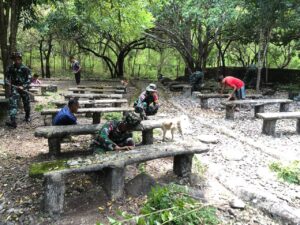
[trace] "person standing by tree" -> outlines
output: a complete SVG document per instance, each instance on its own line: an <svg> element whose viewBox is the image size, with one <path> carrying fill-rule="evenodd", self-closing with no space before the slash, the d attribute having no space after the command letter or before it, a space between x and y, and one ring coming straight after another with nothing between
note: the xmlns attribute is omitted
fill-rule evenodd
<svg viewBox="0 0 300 225"><path fill-rule="evenodd" d="M15 128L17 127L16 118L17 113L18 109L18 102L20 97L22 98L25 114L25 121L30 123L30 100L29 95L27 92L29 88L31 81L31 72L29 68L25 66L22 62L22 54L19 52L12 52L11 59L13 60L13 64L9 66L7 72L7 76L5 82L9 87L9 91L10 95L9 100L9 110L10 122L6 122L6 125Z"/></svg>
<svg viewBox="0 0 300 225"><path fill-rule="evenodd" d="M81 84L80 83L81 75L81 67L79 63L80 62L76 60L74 56L71 56L70 59L72 70L75 76L75 80L77 85Z"/></svg>

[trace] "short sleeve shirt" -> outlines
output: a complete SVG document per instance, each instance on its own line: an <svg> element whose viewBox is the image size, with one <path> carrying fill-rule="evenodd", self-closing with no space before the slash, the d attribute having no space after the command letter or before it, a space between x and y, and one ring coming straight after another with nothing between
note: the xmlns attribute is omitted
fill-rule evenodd
<svg viewBox="0 0 300 225"><path fill-rule="evenodd" d="M232 87L230 88L235 88L235 86L238 90L244 86L244 82L241 80L237 78L230 76L228 76L224 78L222 82L227 86Z"/></svg>

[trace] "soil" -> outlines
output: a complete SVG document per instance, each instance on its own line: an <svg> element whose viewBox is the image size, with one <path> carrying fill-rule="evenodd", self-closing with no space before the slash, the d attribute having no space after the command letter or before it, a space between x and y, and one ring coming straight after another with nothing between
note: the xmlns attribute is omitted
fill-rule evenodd
<svg viewBox="0 0 300 225"><path fill-rule="evenodd" d="M278 121L277 138L261 135L262 120L253 119L253 110L243 109L238 113L235 121L229 122L224 120L224 109L220 107L219 100L214 100L209 103L211 110L202 110L197 99L185 96L180 93L172 93L161 87L159 88L161 106L158 116L170 118L184 114L190 117L191 124L183 140L178 133L175 137L175 142L190 141L198 141L198 136L205 134L219 138L219 144L210 144L211 151L207 154L200 156L202 168L206 168L198 181L192 184L204 191L208 202L217 207L220 224L282 224L261 211L247 204L245 210L232 209L228 203L236 196L217 179L219 173L228 178L236 177L244 179L248 183L256 186L272 193L292 206L299 208L300 204L300 190L298 186L282 182L268 169L269 162L278 161L287 161L289 155L296 159L300 158L299 152L300 138L295 134L295 121ZM42 211L43 187L43 180L30 178L28 174L29 165L34 162L51 160L48 155L48 144L46 139L33 137L35 128L43 125L43 119L38 111L34 110L37 105L45 105L53 99L57 100L63 98L58 94L66 92L69 87L75 87L74 81L46 81L58 85L59 92L46 97L38 96L32 106L32 121L28 124L22 121L25 113L20 112L18 116L18 128L14 130L3 126L0 127L0 224L55 224L60 225L75 224L95 224L99 222L108 224L108 217L118 217L118 211L125 211L136 215L146 199L146 195L135 198L128 195L116 202L110 202L99 185L93 182L93 177L89 175L74 175L68 176L66 184L65 212L59 217L51 217ZM176 178L172 173L172 159L162 159L146 162L144 170L160 183L174 182L186 185L186 181ZM91 141L91 136L78 136L73 138L70 143L63 144L62 148L64 153L61 158L82 154L90 154L86 151ZM145 81L132 82L126 97L131 103L140 91L149 83ZM126 180L128 181L141 172L142 170L133 165L126 168ZM79 117L79 124L91 123L91 118ZM220 127L233 133L235 137L229 136L221 132ZM161 141L161 132L157 131L155 137L156 143ZM299 112L299 105L293 103L292 109ZM275 111L277 106L268 106L267 111ZM100 84L100 82L93 82L83 81L82 84ZM262 148L257 148L246 140L251 140ZM286 93L276 93L277 97L286 97Z"/></svg>

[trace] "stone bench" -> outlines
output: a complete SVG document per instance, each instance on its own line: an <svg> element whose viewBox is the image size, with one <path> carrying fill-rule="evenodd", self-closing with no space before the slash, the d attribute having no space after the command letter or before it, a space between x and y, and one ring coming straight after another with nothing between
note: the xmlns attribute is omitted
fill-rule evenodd
<svg viewBox="0 0 300 225"><path fill-rule="evenodd" d="M258 112L257 117L263 119L263 122L262 133L268 135L275 135L275 131L276 125L277 120L282 119L297 119L296 127L296 131L299 135L300 133L300 112L280 112L278 113L259 113Z"/></svg>
<svg viewBox="0 0 300 225"><path fill-rule="evenodd" d="M102 99L100 100L79 100L80 107L90 108L95 107L98 105L106 105L108 104L114 107L121 107L129 104L127 99ZM68 103L69 102L61 100L63 101L51 101L50 103L54 104L55 105L59 108L60 108L68 104Z"/></svg>
<svg viewBox="0 0 300 225"><path fill-rule="evenodd" d="M191 92L191 85L187 84L173 84L175 85L171 85L169 86L171 91L187 91Z"/></svg>
<svg viewBox="0 0 300 225"><path fill-rule="evenodd" d="M230 120L234 120L234 115L235 109L233 108L237 105L253 105L254 107L254 115L256 118L257 114L258 113L263 113L264 111L264 107L265 105L274 104L280 104L280 108L279 111L282 112L287 112L289 109L289 104L293 102L292 100L286 99L259 99L255 100L239 100L222 102L220 103L226 107L226 114L225 118Z"/></svg>
<svg viewBox="0 0 300 225"><path fill-rule="evenodd" d="M30 90L33 89L31 90L36 90L37 93L40 92L42 96L43 95L46 95L46 92L57 92L58 88L57 89L57 85L47 84L41 84L37 85L32 85L30 86Z"/></svg>
<svg viewBox="0 0 300 225"><path fill-rule="evenodd" d="M208 109L208 100L212 98L227 98L231 95L227 94L219 94L217 93L209 94L193 93L195 97L199 98L200 100L200 104L202 109ZM246 95L246 98L251 99L255 99L262 98L262 95L258 94L254 94L250 95Z"/></svg>
<svg viewBox="0 0 300 225"><path fill-rule="evenodd" d="M64 137L70 135L92 135L97 133L104 124L87 124L85 125L79 125L57 126L50 126L40 127L35 130L35 137L42 137L48 139L49 153L51 155L56 155L60 154L61 148L61 142ZM145 120L147 121L142 121L140 125L134 128L133 131L142 131L142 144L146 145L147 144L153 144L153 130L157 128L161 128L162 126L163 120Z"/></svg>
<svg viewBox="0 0 300 225"><path fill-rule="evenodd" d="M51 167L47 169L51 163L47 162L32 165L30 171L35 167L45 168L38 175L44 177L44 210L51 215L57 215L64 212L64 197L66 188L65 181L68 175L80 174L85 173L93 176L94 180L99 182L111 201L124 197L125 177L125 172L126 166L137 163L140 163L156 159L171 157L173 157L173 170L174 174L180 177L186 177L192 172L192 162L194 154L198 154L207 153L209 150L206 145L196 146L188 146L170 145L160 144L162 145L150 146L142 146L126 152L109 152L105 154L91 156L71 159L59 162L60 166L60 169Z"/></svg>
<svg viewBox="0 0 300 225"><path fill-rule="evenodd" d="M112 99L122 99L123 97L123 95L121 94L64 94L65 99L67 100L71 98L78 98L78 99L83 98L92 99L90 100L97 99L107 99L105 98Z"/></svg>
<svg viewBox="0 0 300 225"><path fill-rule="evenodd" d="M101 115L102 113L119 112L123 112L123 113L127 112L131 112L135 109L132 108L124 107L109 107L105 108L79 108L77 114L82 114L91 113L92 115L93 120L93 124L97 124L101 122ZM61 110L59 109L46 109L41 111L41 115L44 116L45 116L44 121L45 126L46 124L46 118L47 115L51 115L53 120L54 116Z"/></svg>
<svg viewBox="0 0 300 225"><path fill-rule="evenodd" d="M113 89L124 90L127 88L124 86L105 86L89 85L77 85L79 86L75 86L79 89Z"/></svg>
<svg viewBox="0 0 300 225"><path fill-rule="evenodd" d="M98 89L84 88L86 89L80 88L70 88L67 90L73 93L79 93L83 94L88 93L103 93L101 94L107 93L124 94L125 92L124 90L120 89Z"/></svg>

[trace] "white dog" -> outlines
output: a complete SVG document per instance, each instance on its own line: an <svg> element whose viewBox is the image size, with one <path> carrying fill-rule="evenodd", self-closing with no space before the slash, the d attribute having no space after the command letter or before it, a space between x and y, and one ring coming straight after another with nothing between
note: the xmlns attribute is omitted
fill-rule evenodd
<svg viewBox="0 0 300 225"><path fill-rule="evenodd" d="M182 116L172 119L167 120L162 123L163 137L163 141L167 140L166 139L166 133L169 129L171 132L172 136L172 140L174 140L174 134L175 130L178 130L184 140L184 132L183 132L189 125L189 119L186 115L182 115Z"/></svg>

